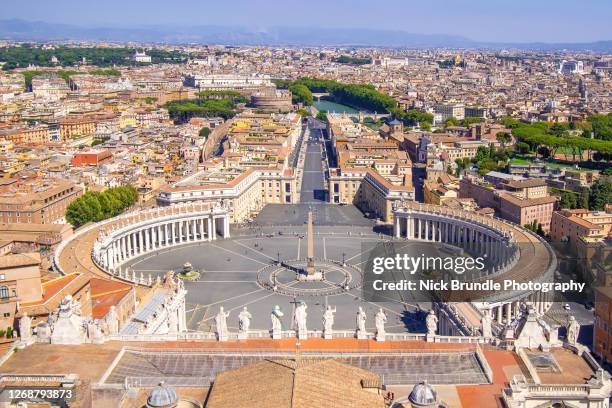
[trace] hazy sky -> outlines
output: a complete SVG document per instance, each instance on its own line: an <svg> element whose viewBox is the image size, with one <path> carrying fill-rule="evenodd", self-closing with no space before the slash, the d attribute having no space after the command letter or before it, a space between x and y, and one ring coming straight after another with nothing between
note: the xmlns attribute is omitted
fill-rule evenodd
<svg viewBox="0 0 612 408"><path fill-rule="evenodd" d="M300 0L61 0L40 0L18 1L1 0L0 19L13 18L88 26L136 26L161 24L243 26L260 29L273 26L344 27L361 27L398 30L422 34L448 34L461 35L475 40L501 42L505 41L526 42L581 42L597 40L612 40L612 0Z"/></svg>

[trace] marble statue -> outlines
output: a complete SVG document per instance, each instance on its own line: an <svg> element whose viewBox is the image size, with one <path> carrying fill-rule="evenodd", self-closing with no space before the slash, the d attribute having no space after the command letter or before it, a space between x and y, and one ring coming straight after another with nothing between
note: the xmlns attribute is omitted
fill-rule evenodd
<svg viewBox="0 0 612 408"><path fill-rule="evenodd" d="M574 316L569 316L568 320L567 329L567 336L566 336L568 344L574 345L578 342L577 341L580 329L580 325L576 320Z"/></svg>
<svg viewBox="0 0 612 408"><path fill-rule="evenodd" d="M31 318L24 312L19 322L19 332L21 339L23 343L27 343L31 342L32 337L31 322Z"/></svg>
<svg viewBox="0 0 612 408"><path fill-rule="evenodd" d="M323 333L325 339L330 339L333 337L332 333L333 329L332 328L334 323L336 308L333 308L329 305L327 305L325 311L323 315L323 329L324 327Z"/></svg>
<svg viewBox="0 0 612 408"><path fill-rule="evenodd" d="M307 306L305 302L301 301L295 308L293 321L294 328L299 338L306 338L307 334L307 311L306 313Z"/></svg>
<svg viewBox="0 0 612 408"><path fill-rule="evenodd" d="M359 306L359 307L356 318L357 332L357 338L360 339L365 339L367 338L367 334L365 326L365 323L367 318L366 314L361 306Z"/></svg>
<svg viewBox="0 0 612 408"><path fill-rule="evenodd" d="M279 305L275 305L271 313L272 331L272 339L282 339L282 326L281 317L285 316L281 310Z"/></svg>
<svg viewBox="0 0 612 408"><path fill-rule="evenodd" d="M108 334L113 335L115 335L119 333L119 319L116 310L116 306L112 304L108 313L105 318L108 329Z"/></svg>
<svg viewBox="0 0 612 408"><path fill-rule="evenodd" d="M433 309L432 308L426 318L427 335L430 336L434 336L436 335L438 319Z"/></svg>
<svg viewBox="0 0 612 408"><path fill-rule="evenodd" d="M40 322L36 327L36 341L42 343L49 343L50 341L52 330L51 325L47 322Z"/></svg>
<svg viewBox="0 0 612 408"><path fill-rule="evenodd" d="M82 317L76 312L80 312L80 307L77 306L78 302L74 301L72 296L68 295L60 302L57 320L52 324L53 329L51 337L51 344L66 344L66 345L81 344L84 338Z"/></svg>
<svg viewBox="0 0 612 408"><path fill-rule="evenodd" d="M230 312L225 313L222 305L219 311L215 318L216 328L217 333L219 341L226 341L228 340L227 317L229 317Z"/></svg>
<svg viewBox="0 0 612 408"><path fill-rule="evenodd" d="M90 341L95 344L101 344L103 341L103 334L102 334L100 322L97 320L93 321L89 321L87 325L87 334Z"/></svg>
<svg viewBox="0 0 612 408"><path fill-rule="evenodd" d="M483 315L481 319L481 333L483 338L488 339L493 338L492 331L492 320L491 316L490 311L491 310L488 309L484 310Z"/></svg>
<svg viewBox="0 0 612 408"><path fill-rule="evenodd" d="M248 337L248 333L250 326L250 321L252 317L251 313L248 310L246 306L245 306L238 316L239 320L239 339L245 339Z"/></svg>
<svg viewBox="0 0 612 408"><path fill-rule="evenodd" d="M387 321L387 317L382 308L380 308L378 312L375 316L375 323L377 331L376 334L376 340L379 341L384 341L386 336L386 332L384 326Z"/></svg>
<svg viewBox="0 0 612 408"><path fill-rule="evenodd" d="M178 316L176 312L172 310L168 310L168 333L170 334L174 334L178 333L179 326L178 321Z"/></svg>

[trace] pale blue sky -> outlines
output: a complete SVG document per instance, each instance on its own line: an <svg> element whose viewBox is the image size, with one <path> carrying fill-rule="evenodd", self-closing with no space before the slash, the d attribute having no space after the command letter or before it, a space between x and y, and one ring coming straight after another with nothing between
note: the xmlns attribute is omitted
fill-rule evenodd
<svg viewBox="0 0 612 408"><path fill-rule="evenodd" d="M358 0L143 0L44 0L12 1L2 0L0 19L12 18L89 26L196 25L246 26L263 30L273 26L340 27L390 29L422 34L450 34L464 36L475 40L498 42L581 42L612 39L612 0Z"/></svg>

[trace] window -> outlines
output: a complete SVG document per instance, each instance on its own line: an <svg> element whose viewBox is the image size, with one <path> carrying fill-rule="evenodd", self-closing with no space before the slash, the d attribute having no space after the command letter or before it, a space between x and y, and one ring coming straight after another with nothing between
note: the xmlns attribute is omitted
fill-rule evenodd
<svg viewBox="0 0 612 408"><path fill-rule="evenodd" d="M0 298L8 298L9 296L9 290L7 286L0 286Z"/></svg>

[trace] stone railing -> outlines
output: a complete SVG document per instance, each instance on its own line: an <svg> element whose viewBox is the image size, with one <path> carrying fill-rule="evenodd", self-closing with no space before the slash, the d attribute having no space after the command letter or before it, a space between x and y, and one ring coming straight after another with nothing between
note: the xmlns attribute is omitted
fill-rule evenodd
<svg viewBox="0 0 612 408"><path fill-rule="evenodd" d="M77 374L38 374L34 373L32 374L0 374L0 384L9 382L11 383L15 382L22 383L32 383L36 384L43 383L57 383L69 385L73 383L74 385L78 378Z"/></svg>
<svg viewBox="0 0 612 408"><path fill-rule="evenodd" d="M104 340L111 341L136 342L191 341L217 341L217 334L213 332L184 332L172 334L126 334L106 335ZM464 344L487 344L491 340L478 336L444 336L434 335L431 339L437 343ZM399 333L387 332L385 335L385 341L423 341L427 340L427 335L423 333ZM249 330L246 337L248 339L272 339L271 330ZM332 335L332 339L347 338L356 338L356 330L333 330ZM323 330L307 330L307 338L316 338L323 339ZM281 333L281 338L286 339L297 338L297 334L295 330L283 330ZM237 332L229 332L227 341L235 341L242 340ZM375 340L376 336L375 332L367 332L364 339Z"/></svg>
<svg viewBox="0 0 612 408"><path fill-rule="evenodd" d="M487 378L490 383L493 383L493 372L487 360L484 355L480 346L477 346L476 351L476 356Z"/></svg>

